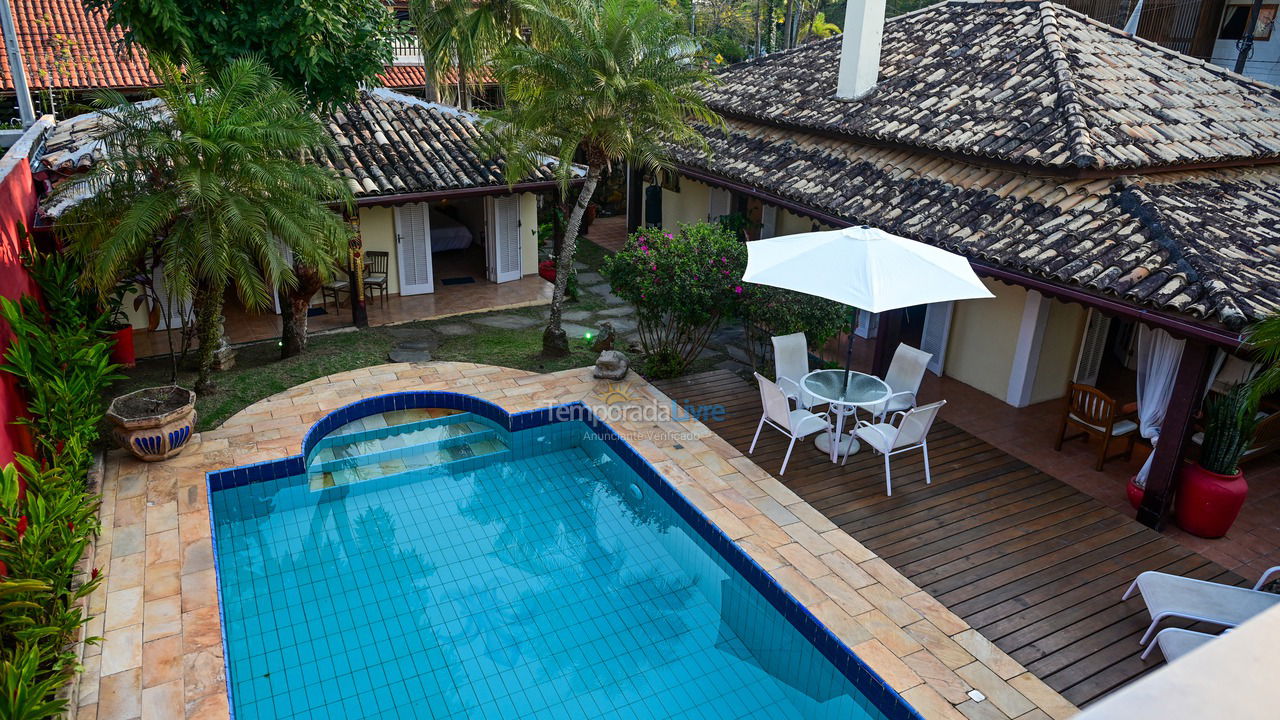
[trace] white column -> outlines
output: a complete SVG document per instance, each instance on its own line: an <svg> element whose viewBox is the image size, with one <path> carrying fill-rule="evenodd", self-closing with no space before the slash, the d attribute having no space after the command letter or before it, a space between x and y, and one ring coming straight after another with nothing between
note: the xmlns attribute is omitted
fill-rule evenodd
<svg viewBox="0 0 1280 720"><path fill-rule="evenodd" d="M1034 382L1050 308L1050 301L1036 290L1029 290L1026 297L1012 363L1006 396L1006 402L1016 407L1024 407L1030 404Z"/></svg>

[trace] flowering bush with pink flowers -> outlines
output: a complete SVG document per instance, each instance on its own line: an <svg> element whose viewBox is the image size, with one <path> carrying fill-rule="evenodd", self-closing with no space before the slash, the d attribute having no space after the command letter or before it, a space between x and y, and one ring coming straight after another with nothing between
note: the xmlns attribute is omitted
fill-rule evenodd
<svg viewBox="0 0 1280 720"><path fill-rule="evenodd" d="M603 271L608 278L615 294L633 304L637 310L638 331L645 358L645 372L654 377L671 377L681 374L704 348L722 318L736 313L745 290L741 279L746 265L746 247L721 224L699 223L682 226L676 233L648 227L634 233L620 251L606 261Z"/></svg>

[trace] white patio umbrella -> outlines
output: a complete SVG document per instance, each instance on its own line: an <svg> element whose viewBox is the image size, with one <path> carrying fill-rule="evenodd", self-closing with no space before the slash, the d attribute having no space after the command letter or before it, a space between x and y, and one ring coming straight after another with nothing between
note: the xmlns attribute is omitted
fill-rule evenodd
<svg viewBox="0 0 1280 720"><path fill-rule="evenodd" d="M781 236L747 243L748 262L743 281L787 289L829 299L855 308L850 326L856 325L856 309L875 313L930 303L994 297L973 271L967 259L954 253L866 226L859 226L828 231ZM846 373L850 370L852 351L852 336L846 358Z"/></svg>

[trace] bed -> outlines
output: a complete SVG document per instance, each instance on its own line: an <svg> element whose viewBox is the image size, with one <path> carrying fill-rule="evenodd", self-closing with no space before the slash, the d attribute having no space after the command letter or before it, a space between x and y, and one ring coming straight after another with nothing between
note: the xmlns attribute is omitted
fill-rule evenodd
<svg viewBox="0 0 1280 720"><path fill-rule="evenodd" d="M467 248L472 244L473 236L470 230L458 220L432 208L429 215L431 244L432 252L436 253L451 250L458 250Z"/></svg>

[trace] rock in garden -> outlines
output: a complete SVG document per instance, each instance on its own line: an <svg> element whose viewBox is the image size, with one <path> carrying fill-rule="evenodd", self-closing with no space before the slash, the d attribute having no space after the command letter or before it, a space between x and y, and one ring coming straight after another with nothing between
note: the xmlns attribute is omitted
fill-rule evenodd
<svg viewBox="0 0 1280 720"><path fill-rule="evenodd" d="M602 323L600 330L591 348L593 352L598 353L609 350L613 350L616 338L616 333L612 324L606 321Z"/></svg>
<svg viewBox="0 0 1280 720"><path fill-rule="evenodd" d="M629 361L623 353L615 350L606 350L601 352L596 362L595 369L593 376L598 379L615 380L621 380L627 375L629 368Z"/></svg>

